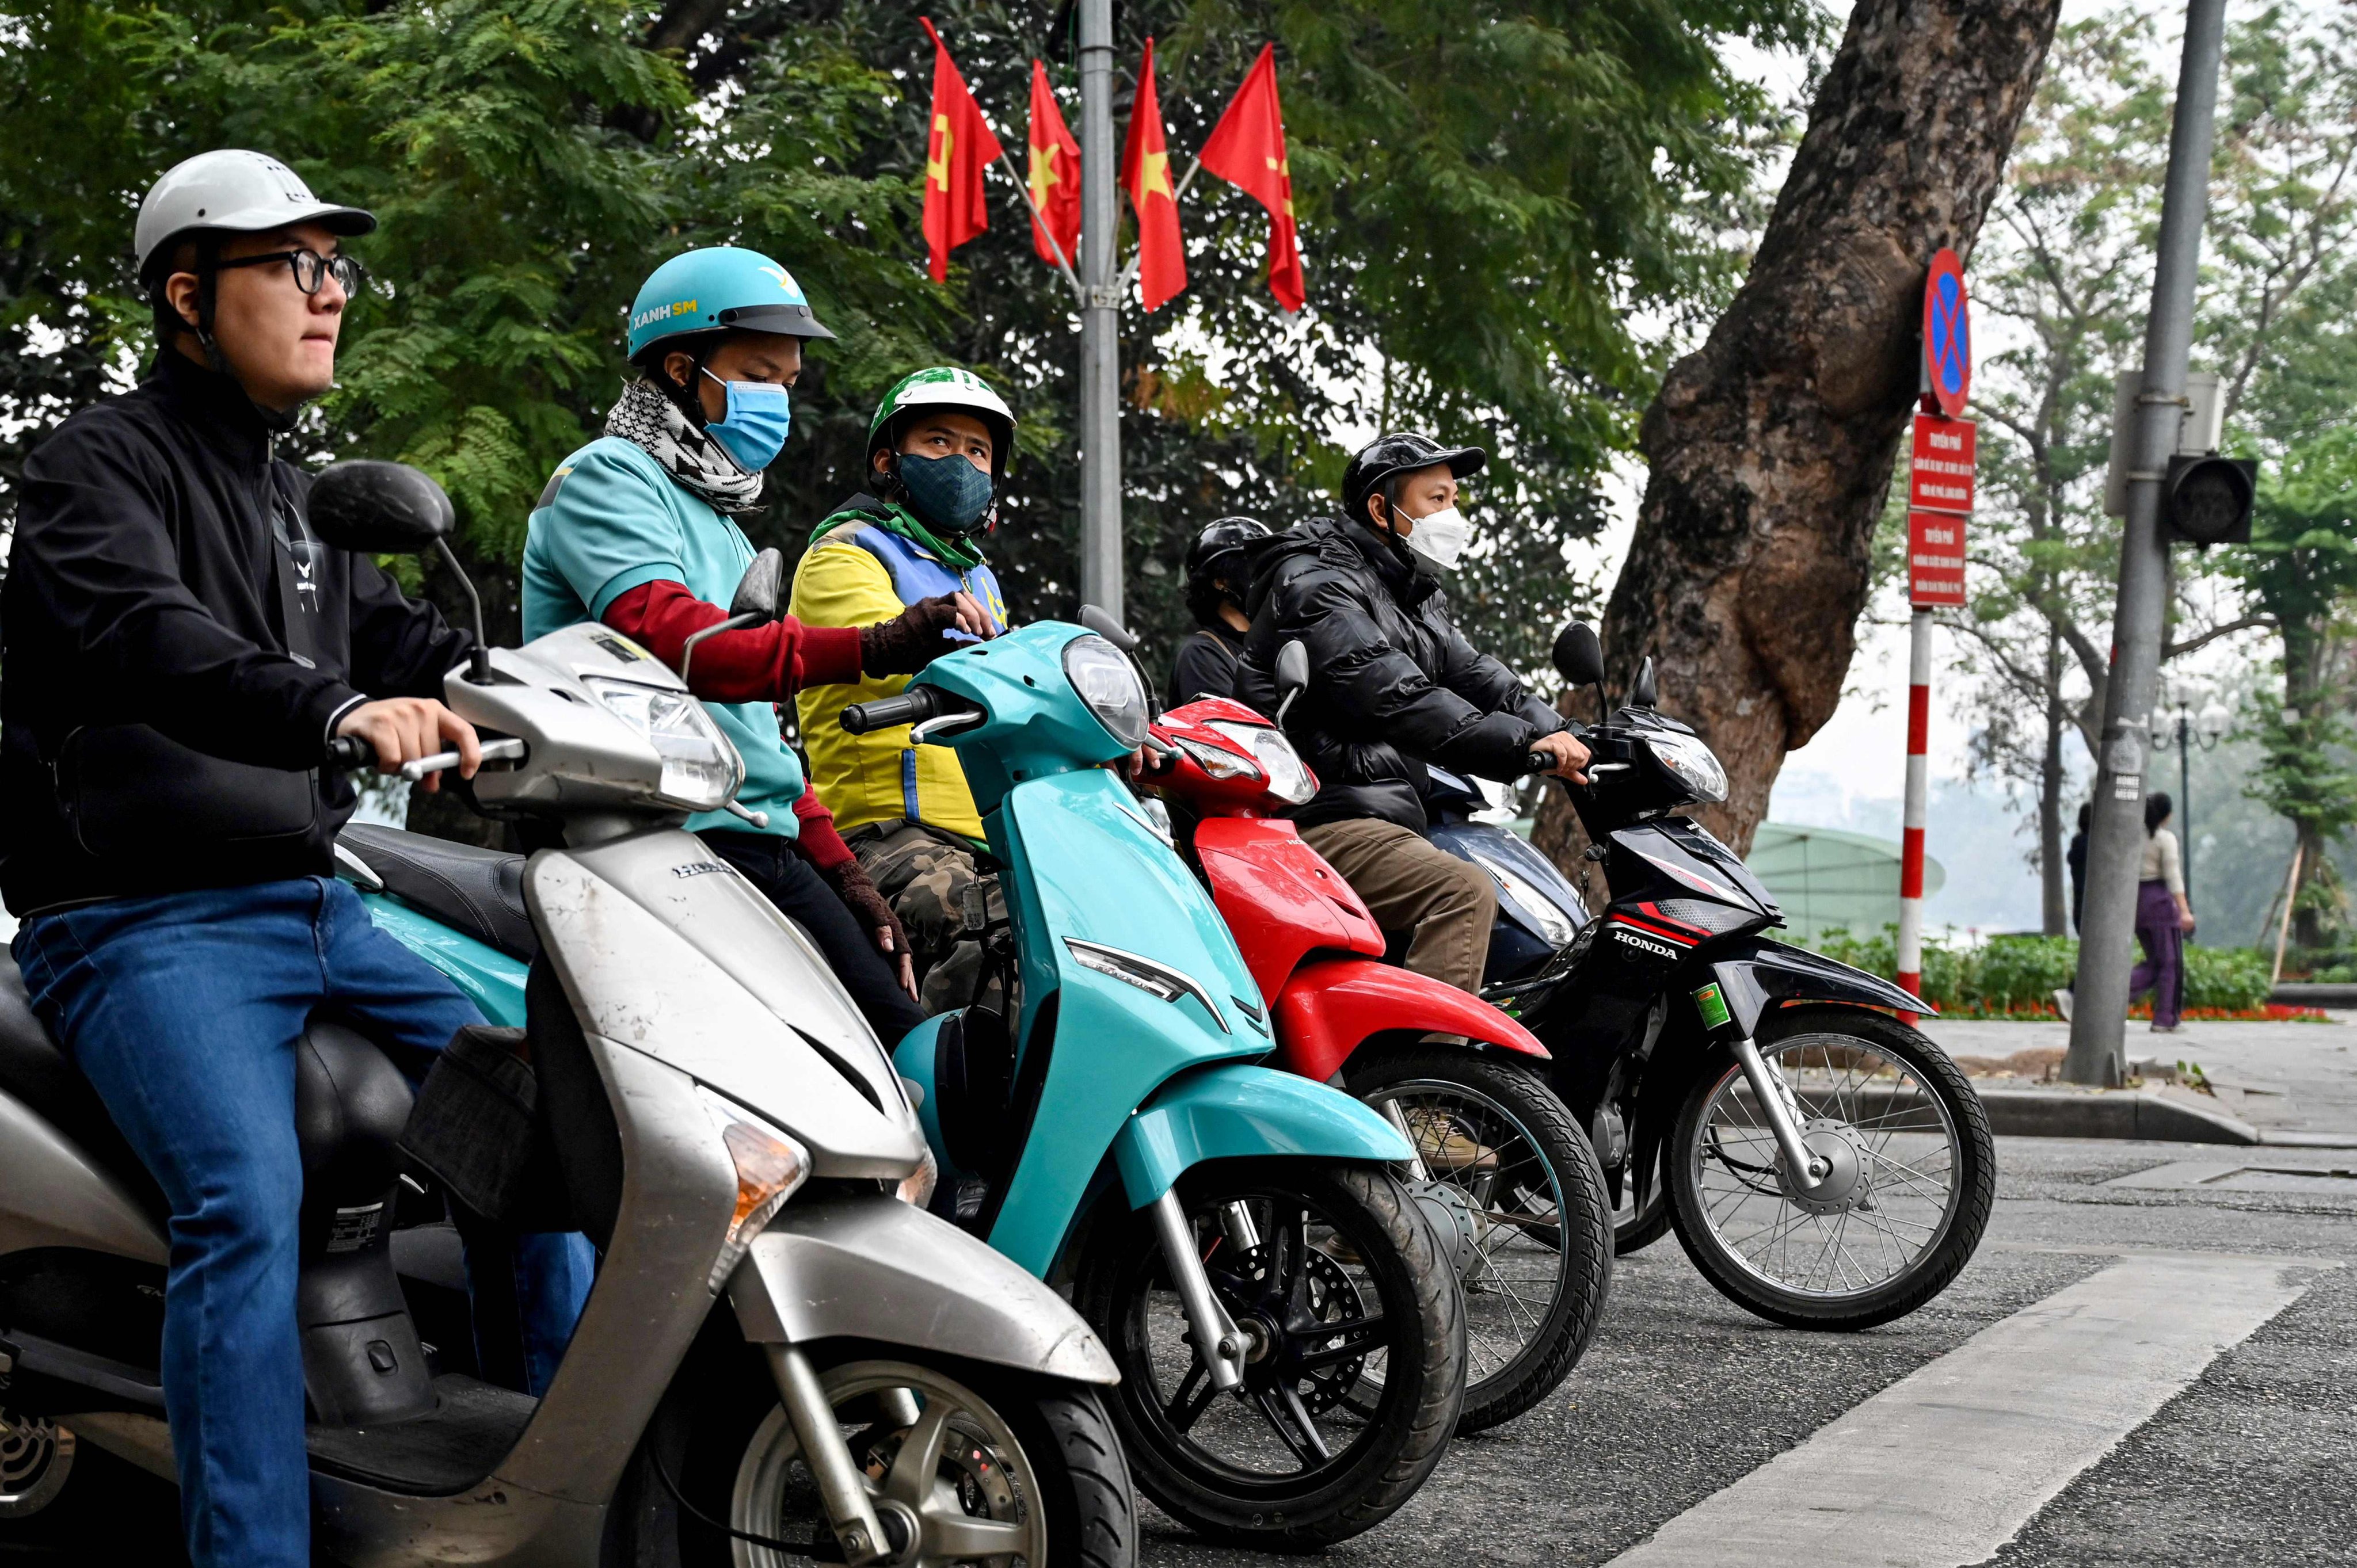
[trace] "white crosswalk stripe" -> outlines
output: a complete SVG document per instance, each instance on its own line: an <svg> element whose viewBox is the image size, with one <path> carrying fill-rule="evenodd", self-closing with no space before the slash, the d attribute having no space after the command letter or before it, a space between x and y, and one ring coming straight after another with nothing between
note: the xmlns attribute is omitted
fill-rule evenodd
<svg viewBox="0 0 2357 1568"><path fill-rule="evenodd" d="M2327 1264L2290 1259L2149 1254L2127 1257L2003 1320L1835 1420L1805 1441L1665 1524L1652 1538L1612 1561L1620 1568L1953 1568L1986 1560L2069 1483L2198 1377L2215 1356L2249 1336L2298 1297Z"/></svg>

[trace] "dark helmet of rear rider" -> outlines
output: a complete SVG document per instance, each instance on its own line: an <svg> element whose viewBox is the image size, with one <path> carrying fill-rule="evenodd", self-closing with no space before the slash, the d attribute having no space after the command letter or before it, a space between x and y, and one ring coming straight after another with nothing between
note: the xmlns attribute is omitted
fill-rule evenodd
<svg viewBox="0 0 2357 1568"><path fill-rule="evenodd" d="M1254 541L1272 537L1272 531L1265 524L1250 517L1232 516L1217 520L1203 527L1189 544L1185 555L1186 597L1189 611L1199 622L1208 624L1217 618L1220 602L1224 597L1242 603L1241 592L1225 592L1219 586L1219 578L1238 576L1242 552Z"/></svg>
<svg viewBox="0 0 2357 1568"><path fill-rule="evenodd" d="M1371 495L1384 494L1387 512L1391 502L1390 483L1399 476L1443 464L1459 479L1481 471L1488 458L1485 450L1477 446L1446 447L1421 434L1395 433L1380 435L1353 456L1346 468L1342 483L1343 512L1355 522L1372 525L1366 503Z"/></svg>

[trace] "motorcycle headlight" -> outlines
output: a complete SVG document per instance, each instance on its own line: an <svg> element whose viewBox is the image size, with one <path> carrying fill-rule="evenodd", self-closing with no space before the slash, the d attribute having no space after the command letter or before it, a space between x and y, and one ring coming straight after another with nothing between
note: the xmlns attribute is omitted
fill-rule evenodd
<svg viewBox="0 0 2357 1568"><path fill-rule="evenodd" d="M1131 662L1104 638L1086 633L1066 644L1063 655L1064 671L1076 692L1106 730L1125 747L1135 748L1143 743L1148 721L1147 698Z"/></svg>
<svg viewBox="0 0 2357 1568"><path fill-rule="evenodd" d="M1560 948L1571 940L1578 929L1573 918L1527 878L1510 867L1487 857L1476 856L1478 864L1491 875L1509 898L1538 921L1543 936L1551 947Z"/></svg>
<svg viewBox="0 0 2357 1568"><path fill-rule="evenodd" d="M1720 762L1698 738L1684 736L1659 734L1646 736L1644 742L1656 760L1690 790L1694 800L1705 803L1719 803L1727 799L1727 779Z"/></svg>
<svg viewBox="0 0 2357 1568"><path fill-rule="evenodd" d="M1272 726L1248 725L1232 721L1212 721L1208 726L1250 751L1269 780L1269 792L1290 804L1301 805L1316 794L1316 780L1282 732Z"/></svg>
<svg viewBox="0 0 2357 1568"><path fill-rule="evenodd" d="M742 759L697 700L683 692L619 680L586 675L584 684L600 703L651 746L662 764L657 791L666 801L696 811L720 810L735 794L744 779Z"/></svg>
<svg viewBox="0 0 2357 1568"><path fill-rule="evenodd" d="M1232 752L1179 736L1170 737L1174 744L1211 779L1222 780L1248 777L1261 777L1263 772L1253 762Z"/></svg>

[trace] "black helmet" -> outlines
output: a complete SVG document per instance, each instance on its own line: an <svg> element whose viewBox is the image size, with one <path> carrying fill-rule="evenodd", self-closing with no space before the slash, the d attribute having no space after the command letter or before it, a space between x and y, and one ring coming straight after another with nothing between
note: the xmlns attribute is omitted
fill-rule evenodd
<svg viewBox="0 0 2357 1568"><path fill-rule="evenodd" d="M1480 471L1486 466L1486 451L1473 446L1448 448L1420 434L1401 433L1382 435L1353 456L1346 468L1342 483L1342 503L1346 516L1361 523L1370 522L1365 502L1396 475L1446 464L1455 478L1462 478Z"/></svg>
<svg viewBox="0 0 2357 1568"><path fill-rule="evenodd" d="M1185 554L1186 595L1189 609L1199 621L1207 622L1215 618L1222 593L1213 579L1234 567L1236 556L1252 542L1271 537L1273 531L1257 520L1243 516L1227 516L1203 527L1189 546Z"/></svg>

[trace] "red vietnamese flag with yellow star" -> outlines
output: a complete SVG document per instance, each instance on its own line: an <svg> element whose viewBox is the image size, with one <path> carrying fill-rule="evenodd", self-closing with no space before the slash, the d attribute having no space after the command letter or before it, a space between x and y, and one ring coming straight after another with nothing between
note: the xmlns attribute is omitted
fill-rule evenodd
<svg viewBox="0 0 2357 1568"><path fill-rule="evenodd" d="M983 170L1004 154L930 18L920 16L920 24L936 47L921 224L928 242L931 277L938 284L946 280L950 251L987 231Z"/></svg>
<svg viewBox="0 0 2357 1568"><path fill-rule="evenodd" d="M1299 312L1306 303L1306 287L1297 231L1284 131L1271 45L1265 46L1200 153L1202 167L1244 190L1269 210L1269 286L1286 312Z"/></svg>
<svg viewBox="0 0 2357 1568"><path fill-rule="evenodd" d="M1184 254L1166 137L1155 81L1153 39L1146 38L1136 95L1127 134L1120 177L1136 213L1139 228L1139 285L1143 307L1151 312L1186 287Z"/></svg>
<svg viewBox="0 0 2357 1568"><path fill-rule="evenodd" d="M1060 263L1077 266L1082 212L1080 177L1081 149L1060 111L1042 62L1035 58L1030 96L1028 181L1035 213L1031 235L1039 258L1053 264Z"/></svg>

